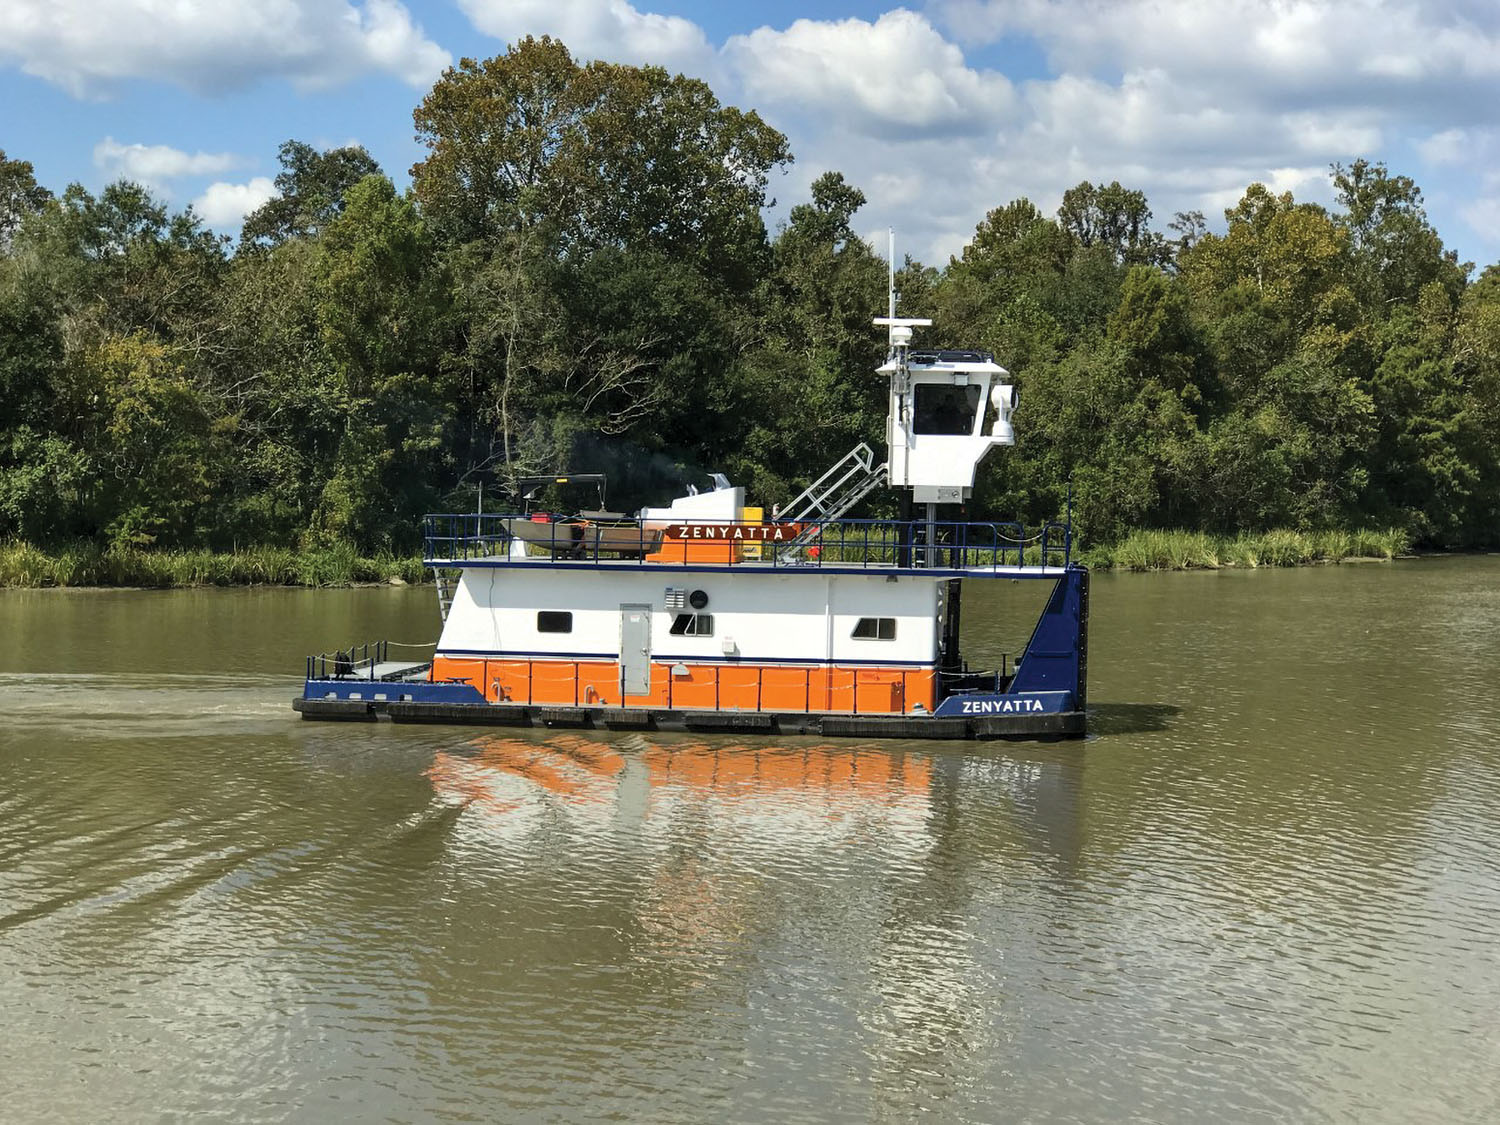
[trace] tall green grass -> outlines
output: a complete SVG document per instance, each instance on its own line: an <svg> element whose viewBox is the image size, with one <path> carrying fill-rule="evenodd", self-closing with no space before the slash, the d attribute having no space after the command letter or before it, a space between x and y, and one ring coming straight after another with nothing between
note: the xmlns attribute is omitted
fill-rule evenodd
<svg viewBox="0 0 1500 1125"><path fill-rule="evenodd" d="M227 554L202 550L154 550L75 543L48 552L25 542L0 542L0 587L100 586L169 587L260 585L327 587L401 580L412 584L431 580L419 557L361 556L348 544L313 550L253 546ZM1141 530L1114 545L1089 547L1074 556L1093 568L1147 571L1302 565L1359 558L1390 559L1410 552L1410 535L1398 529L1302 532L1283 530L1224 538L1200 532ZM857 557L863 561L893 561L894 546L883 554L872 545L869 560L860 546ZM829 545L823 560L834 561L856 548ZM1024 550L1027 563L1041 562L1039 547L1033 544ZM1054 550L1047 561L1061 564L1061 553ZM984 561L977 550L970 562Z"/></svg>
<svg viewBox="0 0 1500 1125"><path fill-rule="evenodd" d="M1201 532L1144 530L1132 533L1116 545L1090 547L1078 553L1079 560L1094 568L1140 571L1215 569L1223 567L1285 567L1327 562L1334 563L1357 558L1390 560L1411 550L1411 537L1400 529L1302 532L1279 529L1257 534L1243 534L1233 537L1212 536Z"/></svg>
<svg viewBox="0 0 1500 1125"><path fill-rule="evenodd" d="M347 544L316 550L296 550L274 547L250 547L229 554L202 550L148 550L130 547L104 547L87 543L68 544L49 552L24 542L0 542L0 587L99 586L170 587L253 585L336 586L401 580L412 584L429 580L420 558L385 555L365 558Z"/></svg>

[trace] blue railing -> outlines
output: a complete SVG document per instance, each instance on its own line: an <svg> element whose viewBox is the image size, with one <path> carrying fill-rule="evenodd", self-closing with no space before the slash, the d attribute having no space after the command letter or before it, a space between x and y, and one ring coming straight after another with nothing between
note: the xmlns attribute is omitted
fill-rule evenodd
<svg viewBox="0 0 1500 1125"><path fill-rule="evenodd" d="M813 568L981 571L1027 569L1066 565L1071 561L1071 528L1055 521L1029 530L1019 522L902 521L845 519L781 525L783 539L740 539L740 550L732 552L724 539L707 540L725 548L717 561L705 562L702 551L680 550L664 531L635 524L606 524L582 520L536 521L522 515L474 514L429 514L424 521L424 558L429 566L440 567L475 562L560 566L637 564L666 567L747 566L793 569ZM674 524L716 529L738 526L721 521L685 520Z"/></svg>

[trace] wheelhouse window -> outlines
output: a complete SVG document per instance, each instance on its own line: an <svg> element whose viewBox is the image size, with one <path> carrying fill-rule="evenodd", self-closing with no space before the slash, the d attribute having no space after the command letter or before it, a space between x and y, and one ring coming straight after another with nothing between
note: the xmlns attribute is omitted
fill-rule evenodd
<svg viewBox="0 0 1500 1125"><path fill-rule="evenodd" d="M671 635L688 636L713 636L713 615L702 613L681 613L676 615L669 631Z"/></svg>
<svg viewBox="0 0 1500 1125"><path fill-rule="evenodd" d="M878 640L894 640L896 635L896 619L887 617L883 618L868 617L859 619L850 635L855 639Z"/></svg>
<svg viewBox="0 0 1500 1125"><path fill-rule="evenodd" d="M537 616L537 632L542 633L571 633L573 614L569 611L538 611Z"/></svg>
<svg viewBox="0 0 1500 1125"><path fill-rule="evenodd" d="M979 385L958 386L947 384L918 383L915 388L913 432L919 435L972 435L978 418L981 401L981 389Z"/></svg>

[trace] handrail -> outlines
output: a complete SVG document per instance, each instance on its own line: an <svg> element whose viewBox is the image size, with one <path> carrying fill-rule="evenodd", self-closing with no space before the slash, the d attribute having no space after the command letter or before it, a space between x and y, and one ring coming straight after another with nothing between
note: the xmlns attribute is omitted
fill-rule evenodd
<svg viewBox="0 0 1500 1125"><path fill-rule="evenodd" d="M776 569L837 568L964 571L1027 570L1071 565L1072 532L1070 524L1053 521L1028 530L1020 521L950 521L859 519L802 520L798 524L770 522L753 527L786 530L786 538L708 539L723 554L683 551L669 558L663 555L664 533L658 525L593 523L585 520L535 521L525 516L495 513L433 513L424 518L424 561L432 567L500 559L561 568L608 565L625 561L660 567L745 566ZM723 520L675 520L672 525L727 529L729 537L750 526ZM742 554L734 544L762 546L759 555Z"/></svg>
<svg viewBox="0 0 1500 1125"><path fill-rule="evenodd" d="M376 670L380 665L389 663L389 650L392 645L402 648L435 648L436 641L416 645L382 640L338 650L310 655L306 658L306 679L363 679L373 682L384 677L377 677ZM408 670L422 665L418 663L406 666Z"/></svg>

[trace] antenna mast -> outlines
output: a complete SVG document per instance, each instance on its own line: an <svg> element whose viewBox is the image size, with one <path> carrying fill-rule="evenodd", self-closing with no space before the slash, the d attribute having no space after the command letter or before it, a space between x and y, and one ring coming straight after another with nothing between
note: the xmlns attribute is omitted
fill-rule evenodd
<svg viewBox="0 0 1500 1125"><path fill-rule="evenodd" d="M894 228L890 226L888 230L889 248L888 271L888 317L875 318L874 323L878 326L887 326L889 330L889 359L896 361L898 374L897 381L903 394L906 386L906 352L912 338L913 327L931 326L932 320L924 318L900 318L896 316L897 293L895 282L895 247Z"/></svg>
<svg viewBox="0 0 1500 1125"><path fill-rule="evenodd" d="M896 304L897 296L895 282L895 250L894 227L888 227L888 317L893 323L896 317ZM889 338L890 345L894 347L894 323L890 329Z"/></svg>

